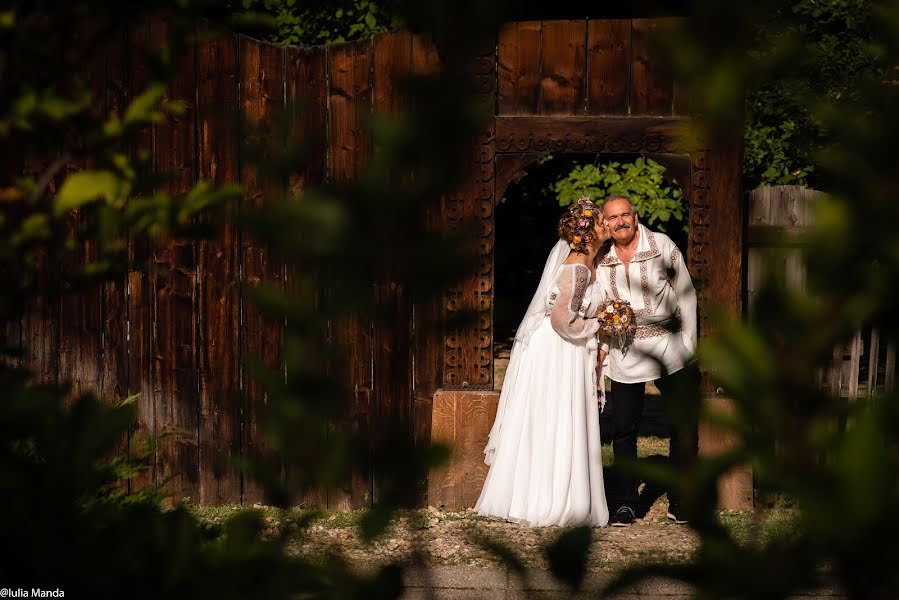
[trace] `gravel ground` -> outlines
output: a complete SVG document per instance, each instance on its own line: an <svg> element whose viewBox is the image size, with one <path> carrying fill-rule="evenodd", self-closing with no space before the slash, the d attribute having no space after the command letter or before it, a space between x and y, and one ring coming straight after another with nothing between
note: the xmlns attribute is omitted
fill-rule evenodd
<svg viewBox="0 0 899 600"><path fill-rule="evenodd" d="M556 527L532 528L482 517L469 510L462 512L444 512L432 506L426 509L401 512L386 534L373 543L367 544L360 540L357 527L362 511L324 513L305 529L291 529L288 538L288 548L291 553L316 560L330 552L338 552L358 566L382 564L398 560L411 560L415 551L432 565L455 566L501 566L503 561L487 548L487 541L497 542L505 546L530 568L547 569L543 549L565 530ZM688 526L671 524L666 518L667 503L663 495L643 518L627 528L606 527L593 529L593 542L589 564L589 571L615 570L633 563L657 559L674 561L687 559L696 547L696 537ZM208 523L220 523L242 509L235 507L193 507L194 511ZM288 517L273 508L256 505L265 515L269 535L280 531L283 523L306 511L291 511Z"/></svg>
<svg viewBox="0 0 899 600"><path fill-rule="evenodd" d="M364 512L320 512L306 528L291 527L288 531L288 548L291 553L317 560L331 551L342 554L352 563L362 566L372 566L389 562L411 560L415 553L433 566L502 566L502 561L488 548L493 541L503 545L531 569L548 569L543 549L565 530L558 527L532 528L482 517L470 509L460 512L447 512L433 506L425 509L400 512L384 536L369 545L359 538L357 525ZM588 568L591 572L614 571L633 564L658 560L673 562L687 560L697 547L698 538L688 526L671 523L667 518L667 498L662 494L643 517L629 527L594 528ZM747 511L727 511L720 513L721 522L739 539L764 541L769 536L795 528L794 510L778 508L760 515ZM311 511L300 509L285 512L256 504L264 514L269 534L275 534L297 517L308 516ZM243 508L237 506L191 507L201 520L211 523L221 523ZM642 436L638 441L639 457L664 456L668 455L668 440ZM611 460L611 448L604 447L604 464Z"/></svg>
<svg viewBox="0 0 899 600"><path fill-rule="evenodd" d="M340 553L353 564L363 567L398 561L411 561L415 553L433 566L503 566L503 562L484 543L489 540L503 545L531 569L548 569L543 549L565 530L558 528L532 528L482 517L469 510L461 512L445 512L433 507L425 509L400 512L386 533L370 545L360 539L357 526L364 512L323 512L306 528L288 529L288 551L318 561L330 552ZM666 517L667 501L662 495L644 517L629 527L595 528L588 565L590 572L613 572L630 565L652 561L676 562L688 559L697 547L698 538L689 526L672 524ZM764 543L773 537L797 531L796 510L775 508L758 514L747 511L725 511L719 514L720 521L737 539L747 543ZM267 534L274 534L282 530L283 525L300 516L308 516L310 511L295 509L287 513L256 504L255 509L262 511L268 524ZM191 508L201 519L209 523L221 523L244 508L236 506Z"/></svg>
<svg viewBox="0 0 899 600"><path fill-rule="evenodd" d="M341 550L352 563L381 563L410 557L416 544L431 565L479 566L500 565L501 561L484 546L483 540L491 540L505 545L528 567L547 570L543 549L562 532L561 528L532 528L480 517L472 511L449 513L430 507L427 511L405 514L384 538L371 545L361 544L353 527L330 527L326 524L313 525L306 539L291 548L298 553L312 557L326 549ZM660 499L643 519L627 528L606 527L593 529L593 543L589 564L590 571L614 570L632 563L656 559L675 561L687 559L696 547L696 537L688 527L669 523L666 518L667 501Z"/></svg>

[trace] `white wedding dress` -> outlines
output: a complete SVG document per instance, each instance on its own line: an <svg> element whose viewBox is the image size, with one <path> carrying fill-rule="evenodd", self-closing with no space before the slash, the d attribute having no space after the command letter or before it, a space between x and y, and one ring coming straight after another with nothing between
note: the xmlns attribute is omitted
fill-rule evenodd
<svg viewBox="0 0 899 600"><path fill-rule="evenodd" d="M598 286L594 286L588 268L582 265L560 264L568 254L567 244L560 240L550 257L540 286L516 338L502 389L497 415L485 451L485 462L491 466L475 510L480 514L534 526L605 526L609 520L603 483L596 380L597 343L595 337L598 326L596 318L585 318L598 305Z"/></svg>

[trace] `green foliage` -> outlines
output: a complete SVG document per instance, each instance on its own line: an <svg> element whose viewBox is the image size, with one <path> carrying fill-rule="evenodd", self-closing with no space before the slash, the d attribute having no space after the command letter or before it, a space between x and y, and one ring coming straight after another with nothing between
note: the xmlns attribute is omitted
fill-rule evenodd
<svg viewBox="0 0 899 600"><path fill-rule="evenodd" d="M263 537L264 522L253 512L239 512L218 527L203 526L183 506L169 511L160 507L161 490L151 485L133 494L126 493L128 481L149 467L148 455L132 455L128 463L126 479L122 479L123 460L103 458L117 454L120 441L135 416L133 405L105 406L90 394L78 398L69 409L65 406L66 387L32 385L27 372L0 367L0 385L5 392L0 408L2 422L0 452L0 491L5 499L0 525L4 540L18 549L0 567L0 574L12 585L61 588L67 597L116 598L125 590L134 598L188 597L205 598L287 598L299 590L334 588L336 593L362 585L377 585L377 581L350 579L329 580L334 568L316 567L287 555L280 539ZM132 590L135 581L143 582Z"/></svg>
<svg viewBox="0 0 899 600"><path fill-rule="evenodd" d="M556 577L567 584L574 590L580 589L586 572L586 561L591 542L591 528L582 526L569 529L561 534L552 545L547 548L546 552L551 571Z"/></svg>
<svg viewBox="0 0 899 600"><path fill-rule="evenodd" d="M277 43L297 45L314 45L336 43L366 38L399 27L397 10L391 1L351 0L300 2L293 0L242 0L242 9L257 12L270 17L273 22L272 31L264 32L265 38Z"/></svg>
<svg viewBox="0 0 899 600"><path fill-rule="evenodd" d="M764 94L754 99L751 112L755 121L747 127L744 142L744 173L747 178L747 184L751 187L771 185L807 185L809 176L815 171L807 152L807 144L798 138L804 132L793 120L785 118L780 105L771 100L773 94ZM773 125L763 125L769 118Z"/></svg>
<svg viewBox="0 0 899 600"><path fill-rule="evenodd" d="M54 200L54 214L59 216L80 208L84 205L95 200L100 199L112 204L122 204L130 191L128 184L113 173L108 171L82 171L68 176L62 185Z"/></svg>
<svg viewBox="0 0 899 600"><path fill-rule="evenodd" d="M818 185L821 179L816 176L816 153L834 141L831 132L817 116L816 106L820 101L840 106L858 96L858 84L878 68L874 10L880 3L873 0L853 0L822 2L818 0L797 0L781 3L756 25L752 53L756 62L778 65L765 79L751 80L747 89L744 164L745 188L751 189L761 185Z"/></svg>
<svg viewBox="0 0 899 600"><path fill-rule="evenodd" d="M560 206L566 206L585 195L598 202L613 194L621 194L629 197L634 203L642 221L653 229L664 232L668 231L669 224L675 224L687 231L685 199L679 187L668 183L664 177L665 167L648 158L639 157L632 163L623 163L616 161L602 162L595 164L577 165L564 177L552 184L551 189L558 199Z"/></svg>

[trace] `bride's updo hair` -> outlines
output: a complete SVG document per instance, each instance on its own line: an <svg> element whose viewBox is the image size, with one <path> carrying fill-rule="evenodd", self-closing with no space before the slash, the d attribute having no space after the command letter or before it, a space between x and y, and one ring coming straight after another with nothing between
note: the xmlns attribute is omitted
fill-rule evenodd
<svg viewBox="0 0 899 600"><path fill-rule="evenodd" d="M570 205L560 218L558 229L559 237L567 242L573 252L588 253L587 246L593 244L597 238L594 226L596 219L602 218L600 209L586 195Z"/></svg>

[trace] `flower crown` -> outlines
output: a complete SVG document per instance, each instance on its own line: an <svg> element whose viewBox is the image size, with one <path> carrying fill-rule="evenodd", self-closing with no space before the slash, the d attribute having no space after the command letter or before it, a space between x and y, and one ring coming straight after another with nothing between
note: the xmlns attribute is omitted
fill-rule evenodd
<svg viewBox="0 0 899 600"><path fill-rule="evenodd" d="M575 228L569 245L572 250L584 253L587 253L587 243L592 235L597 211L597 207L589 197L584 196L577 201L576 206L580 208L581 212Z"/></svg>

